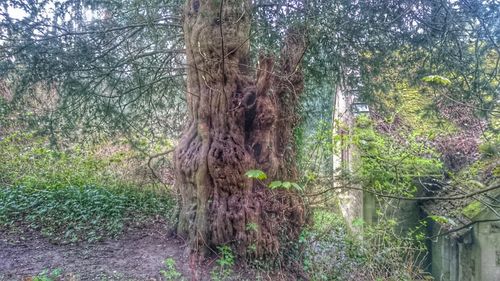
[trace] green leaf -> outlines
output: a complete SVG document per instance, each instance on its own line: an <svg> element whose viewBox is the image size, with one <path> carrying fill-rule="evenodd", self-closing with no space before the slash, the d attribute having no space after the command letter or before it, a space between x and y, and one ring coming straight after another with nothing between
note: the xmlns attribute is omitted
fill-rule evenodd
<svg viewBox="0 0 500 281"><path fill-rule="evenodd" d="M299 185L296 183L292 183L292 185L296 190L303 191L303 188Z"/></svg>
<svg viewBox="0 0 500 281"><path fill-rule="evenodd" d="M273 181L269 184L269 188L273 189L278 188L282 186L282 182L280 181Z"/></svg>
<svg viewBox="0 0 500 281"><path fill-rule="evenodd" d="M286 181L287 182L283 182L282 185L284 188L288 189L292 186L291 183Z"/></svg>
<svg viewBox="0 0 500 281"><path fill-rule="evenodd" d="M250 170L245 173L245 174L247 177L256 179L263 180L267 179L267 176L263 171L259 170Z"/></svg>
<svg viewBox="0 0 500 281"><path fill-rule="evenodd" d="M363 226L364 222L362 218L355 218L357 219L353 220L352 225L356 227L360 227Z"/></svg>
<svg viewBox="0 0 500 281"><path fill-rule="evenodd" d="M445 86L451 85L451 81L447 78L442 76L436 75L430 75L425 77L424 78L423 76L422 81L432 84L435 84Z"/></svg>
<svg viewBox="0 0 500 281"><path fill-rule="evenodd" d="M428 217L435 221L439 223L440 223L444 224L449 222L449 221L446 217L434 215L432 215Z"/></svg>

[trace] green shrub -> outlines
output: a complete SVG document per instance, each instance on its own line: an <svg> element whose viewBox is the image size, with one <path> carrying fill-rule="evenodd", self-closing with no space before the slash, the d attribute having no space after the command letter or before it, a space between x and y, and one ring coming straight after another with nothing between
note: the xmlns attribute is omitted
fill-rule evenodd
<svg viewBox="0 0 500 281"><path fill-rule="evenodd" d="M173 280L171 281L185 280L182 276L182 275L177 269L175 260L172 258L168 258L164 260L164 267L165 269L160 270L160 272L164 278L164 279L168 281Z"/></svg>
<svg viewBox="0 0 500 281"><path fill-rule="evenodd" d="M382 193L389 194L395 194L401 196L412 196L416 190L414 183L414 179L420 177L428 177L435 176L440 177L442 165L435 152L424 144L419 142L411 135L406 135L404 140L397 141L393 138L378 133L373 127L370 120L365 117L358 117L357 123L352 140L355 145L359 148L360 159L356 174L366 188Z"/></svg>
<svg viewBox="0 0 500 281"><path fill-rule="evenodd" d="M396 230L397 221L382 217L375 225L364 225L363 240L359 248L364 260L363 267L369 276L376 276L380 280L424 280L429 275L422 270L425 256L427 251L424 241L426 236L424 231L426 226L423 221L420 226L405 233L401 233Z"/></svg>
<svg viewBox="0 0 500 281"><path fill-rule="evenodd" d="M405 235L394 232L395 220L381 219L377 225L363 225L363 240L348 231L348 228L341 217L334 213L326 211L315 211L314 216L314 223L301 237L305 246L304 259L304 267L312 280L414 280L423 277L424 273L420 271L419 267L425 248L423 242L424 237L419 228ZM360 219L359 223L364 224Z"/></svg>
<svg viewBox="0 0 500 281"><path fill-rule="evenodd" d="M225 245L217 247L219 253L219 257L216 262L218 264L213 269L210 274L213 281L219 281L228 280L231 275L232 275L233 271L233 267L235 263L235 257L233 252L229 246Z"/></svg>
<svg viewBox="0 0 500 281"><path fill-rule="evenodd" d="M175 202L169 194L154 192L143 187L140 188L122 181L108 169L108 160L98 158L87 150L77 148L61 152L48 148L45 139L26 134L18 133L0 140L0 222L0 226L19 231L30 229L39 231L54 242L63 243L82 241L94 241L119 235L127 226L144 224L159 219L167 222L171 217Z"/></svg>
<svg viewBox="0 0 500 281"><path fill-rule="evenodd" d="M57 189L41 189L23 186L0 188L0 225L8 227L27 227L31 229L38 230L45 236L56 242L65 243L69 242L86 241L91 242L109 237L115 237L123 232L125 225L140 224L146 222L148 218L159 216L166 219L170 217L174 204L173 200L167 196L159 196L155 193L146 191L140 192L134 189L127 188L117 189L107 189L102 187L90 186L77 187L71 186L62 187Z"/></svg>
<svg viewBox="0 0 500 281"><path fill-rule="evenodd" d="M500 153L500 138L498 137L497 136L498 139L483 143L479 148L483 158L492 158L499 157Z"/></svg>
<svg viewBox="0 0 500 281"><path fill-rule="evenodd" d="M89 152L84 150L78 149L69 150L64 152L54 150L48 147L46 139L25 133L16 133L6 137L0 141L0 179L0 185L10 185L12 186L23 185L28 187L50 189L68 186L76 186L108 184L116 182L112 174L106 170L107 162L96 158Z"/></svg>
<svg viewBox="0 0 500 281"><path fill-rule="evenodd" d="M313 223L310 228L304 231L300 237L300 241L304 246L303 262L304 268L312 280L318 281L323 280L357 280L355 274L358 268L362 267L362 258L356 247L357 245L356 241L347 230L347 226L339 215L328 211L316 210L313 216Z"/></svg>

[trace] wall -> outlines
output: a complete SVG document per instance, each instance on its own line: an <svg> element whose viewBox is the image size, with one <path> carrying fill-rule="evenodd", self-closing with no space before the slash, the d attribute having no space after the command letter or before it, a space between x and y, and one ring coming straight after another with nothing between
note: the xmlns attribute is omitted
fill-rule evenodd
<svg viewBox="0 0 500 281"><path fill-rule="evenodd" d="M485 222L477 223L475 227L475 242L477 246L474 250L476 255L480 258L476 261L476 266L479 270L477 280L486 281L496 281L500 280L500 222ZM474 219L477 220L493 220L499 218L491 212L483 212L485 213Z"/></svg>
<svg viewBox="0 0 500 281"><path fill-rule="evenodd" d="M500 276L500 222L484 222L475 224L471 230L456 237L444 236L440 236L433 240L430 248L431 254L431 272L435 280L444 281L498 281ZM433 223L431 235L439 235L440 226L437 223ZM495 219L494 214L490 213L480 218L476 218L476 220Z"/></svg>
<svg viewBox="0 0 500 281"><path fill-rule="evenodd" d="M336 94L333 113L333 119L337 124L333 134L336 135L350 136L353 126L354 117L351 111L351 104L354 97L350 95L339 85L336 90ZM363 218L363 192L359 190L339 189L339 208L347 224L353 232L360 233L361 229L353 226L353 222L359 218ZM336 177L334 187L341 187L343 184L340 178L342 171L351 171L356 160L356 152L354 146L348 146L344 143L336 143L336 149L338 152L334 154L333 159L334 177Z"/></svg>

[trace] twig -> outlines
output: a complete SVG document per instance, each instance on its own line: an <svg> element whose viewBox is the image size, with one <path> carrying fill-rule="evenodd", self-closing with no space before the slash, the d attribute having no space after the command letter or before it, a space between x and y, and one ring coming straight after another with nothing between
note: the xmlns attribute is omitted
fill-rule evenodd
<svg viewBox="0 0 500 281"><path fill-rule="evenodd" d="M151 165L151 163L154 158L158 158L158 157L166 155L174 151L176 149L170 149L170 150L150 156L147 164L150 170L154 177L158 179L159 181L163 183L162 179L158 176L154 170Z"/></svg>

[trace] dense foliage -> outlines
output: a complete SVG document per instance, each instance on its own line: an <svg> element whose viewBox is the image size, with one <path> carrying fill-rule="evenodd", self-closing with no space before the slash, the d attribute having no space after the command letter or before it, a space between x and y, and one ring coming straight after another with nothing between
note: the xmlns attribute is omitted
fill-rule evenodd
<svg viewBox="0 0 500 281"><path fill-rule="evenodd" d="M402 141L399 141L375 131L370 120L365 117L361 117L356 120L357 123L354 132L353 142L360 151L360 162L359 169L356 173L361 179L364 185L372 189L376 192L390 194L397 194L405 196L412 196L416 191L416 187L413 180L417 178L434 177L441 178L441 164L438 160L437 154L430 148L421 143L417 142L411 135L402 136Z"/></svg>

